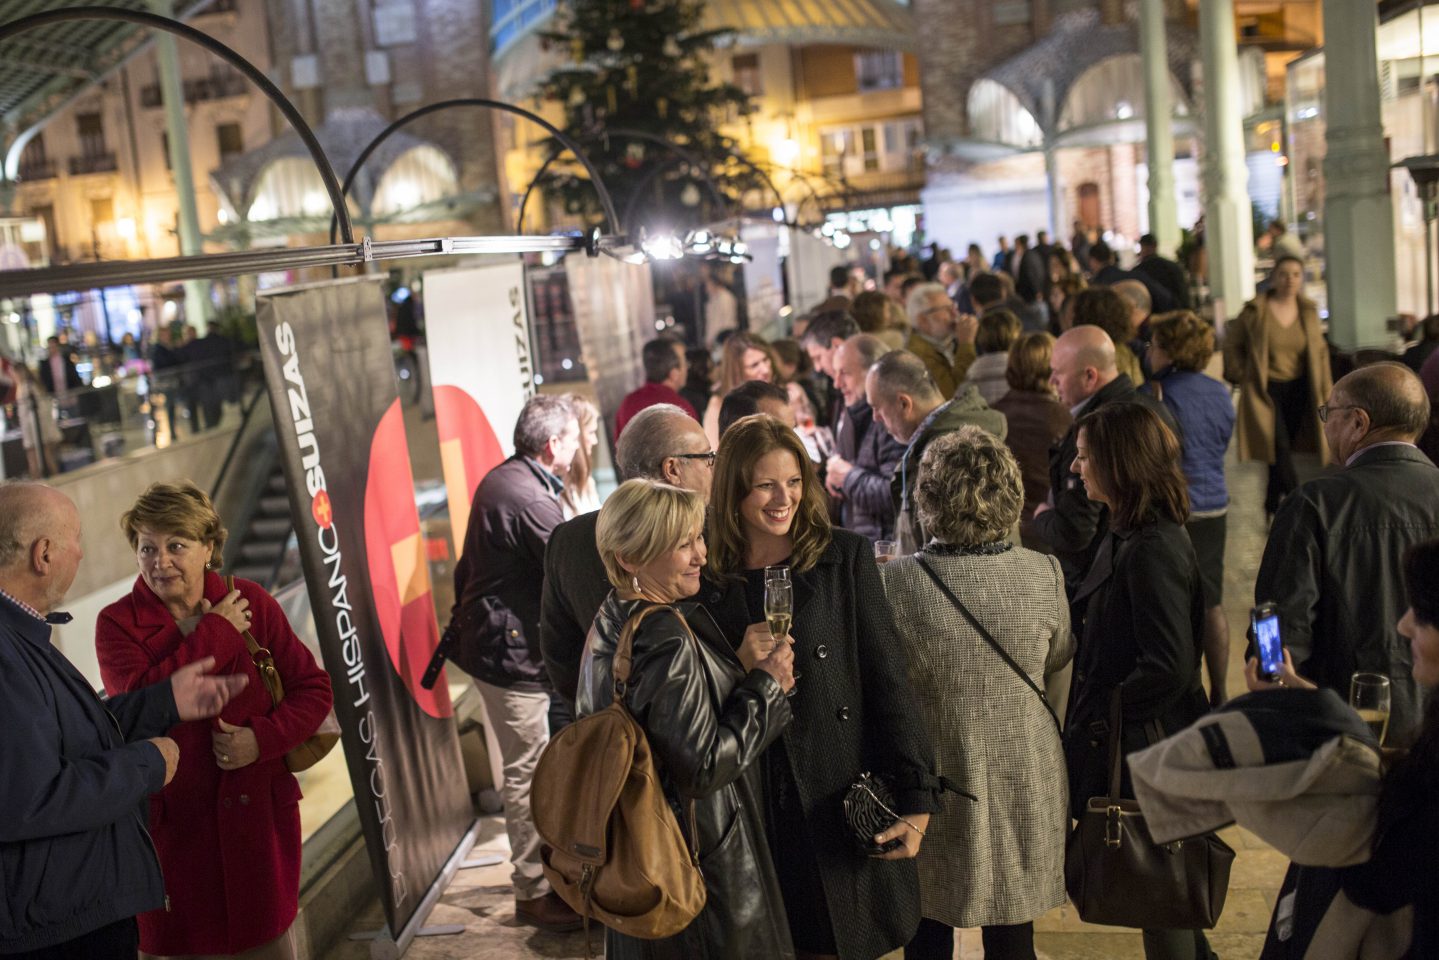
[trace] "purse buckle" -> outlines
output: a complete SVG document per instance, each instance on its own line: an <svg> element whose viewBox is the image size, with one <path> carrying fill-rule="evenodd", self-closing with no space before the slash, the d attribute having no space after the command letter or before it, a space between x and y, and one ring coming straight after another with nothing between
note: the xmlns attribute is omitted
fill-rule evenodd
<svg viewBox="0 0 1439 960"><path fill-rule="evenodd" d="M1118 849L1121 845L1121 838L1120 823L1121 807L1117 805L1110 805L1106 807L1105 840L1106 847Z"/></svg>

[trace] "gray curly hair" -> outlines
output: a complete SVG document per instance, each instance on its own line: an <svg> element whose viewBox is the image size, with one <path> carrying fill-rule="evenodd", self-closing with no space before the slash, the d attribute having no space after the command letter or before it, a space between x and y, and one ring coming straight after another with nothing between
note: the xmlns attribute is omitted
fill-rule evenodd
<svg viewBox="0 0 1439 960"><path fill-rule="evenodd" d="M1020 518L1024 500L1020 469L1012 453L1003 442L980 427L966 425L931 442L922 455L915 498L919 519L928 535L944 543L960 546L974 546L1003 539Z"/></svg>

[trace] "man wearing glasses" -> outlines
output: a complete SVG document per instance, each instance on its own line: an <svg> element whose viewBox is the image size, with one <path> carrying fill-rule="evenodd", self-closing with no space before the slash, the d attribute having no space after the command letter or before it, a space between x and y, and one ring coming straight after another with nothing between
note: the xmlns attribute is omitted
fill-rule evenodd
<svg viewBox="0 0 1439 960"><path fill-rule="evenodd" d="M596 547L597 510L559 524L550 536L545 555L540 624L540 648L553 689L573 714L580 664L591 623L611 588ZM700 424L676 405L660 404L645 408L631 418L620 435L616 449L616 463L622 479L644 477L698 492L709 502L715 456Z"/></svg>
<svg viewBox="0 0 1439 960"><path fill-rule="evenodd" d="M923 283L912 289L905 304L913 331L905 347L921 359L944 399L952 398L959 383L963 381L976 356L974 341L978 326L976 317L960 314L943 287L937 283Z"/></svg>
<svg viewBox="0 0 1439 960"><path fill-rule="evenodd" d="M1395 627L1406 607L1399 564L1406 548L1439 536L1439 471L1414 444L1429 423L1430 405L1418 377L1402 364L1390 362L1363 367L1338 380L1318 415L1340 471L1306 482L1283 500L1276 513L1255 586L1256 603L1273 602L1280 607L1282 640L1299 674L1346 697L1353 672L1374 672L1390 678L1393 708L1385 746L1407 746L1417 732L1424 704L1410 670L1411 651Z"/></svg>

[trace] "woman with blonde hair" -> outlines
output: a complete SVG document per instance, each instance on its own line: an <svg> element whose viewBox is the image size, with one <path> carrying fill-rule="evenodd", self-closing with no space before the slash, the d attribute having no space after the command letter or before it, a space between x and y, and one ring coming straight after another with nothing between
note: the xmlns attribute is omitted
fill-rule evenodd
<svg viewBox="0 0 1439 960"><path fill-rule="evenodd" d="M698 493L643 478L624 482L601 508L596 526L596 545L613 589L597 613L581 665L576 712L583 717L603 710L613 701L615 656L623 632L634 624L625 705L643 729L672 807L681 811L693 803L694 819L679 818L698 852L707 894L705 909L680 933L662 940L641 940L610 929L606 932L605 956L611 960L689 960L692 956L752 960L793 957L782 900L764 835L763 810L749 773L790 722L792 709L784 693L793 687L793 653L787 644L779 644L762 659L742 667L731 644L704 608L690 599L701 589L701 570L706 560L704 498Z"/></svg>
<svg viewBox="0 0 1439 960"><path fill-rule="evenodd" d="M565 476L561 499L564 516L567 520L579 515L599 509L600 501L593 476L594 460L599 440L599 412L595 405L582 395L572 393L564 396L574 411L580 430L580 444Z"/></svg>
<svg viewBox="0 0 1439 960"><path fill-rule="evenodd" d="M244 956L244 960L292 960L297 955L289 932L297 913L301 849L298 784L284 757L318 730L332 705L330 678L289 626L283 610L258 583L236 579L232 590L219 574L226 531L208 496L189 481L153 483L121 518L121 527L135 555L139 573L130 594L103 609L97 624L96 653L105 690L119 694L159 682L189 663L213 656L215 674L244 674L250 680L215 720L183 722L169 732L181 750L176 777L149 801L149 822L166 885L166 908L140 915L140 948L147 956L196 958ZM244 636L247 630L272 656L284 686L284 701L276 704L260 676Z"/></svg>
<svg viewBox="0 0 1439 960"><path fill-rule="evenodd" d="M773 383L776 379L775 357L767 341L757 335L743 331L737 331L725 339L716 387L706 407L702 422L705 432L713 448L719 446L719 414L724 398L733 390L745 382L756 380Z"/></svg>
<svg viewBox="0 0 1439 960"><path fill-rule="evenodd" d="M740 659L750 663L777 643L765 623L766 567L787 567L794 599L790 639L794 644L797 686L791 705L796 721L766 753L759 772L765 784L768 834L798 957L875 958L907 942L920 922L918 875L912 862L937 801L938 785L926 732L914 709L904 656L868 538L830 525L826 497L796 432L770 416L755 415L736 421L724 435L716 459L709 524L709 559L702 599L728 637L740 638ZM864 771L887 777L894 790L898 819L875 838L876 850L861 854L846 825L840 802L850 784Z"/></svg>
<svg viewBox="0 0 1439 960"><path fill-rule="evenodd" d="M921 460L915 499L921 523L932 539L919 553L888 562L882 569L887 594L896 615L899 636L909 661L912 695L935 741L939 771L981 798L978 804L947 796L918 857L924 920L905 952L906 960L949 960L954 954L954 928L981 927L985 960L1033 960L1033 920L1065 901L1063 866L1068 821L1066 783L1056 776L1065 763L1058 727L1040 690L1074 655L1063 575L1057 559L1011 545L1007 534L1020 516L1024 498L1018 463L1002 441L977 426L967 425L928 444Z"/></svg>

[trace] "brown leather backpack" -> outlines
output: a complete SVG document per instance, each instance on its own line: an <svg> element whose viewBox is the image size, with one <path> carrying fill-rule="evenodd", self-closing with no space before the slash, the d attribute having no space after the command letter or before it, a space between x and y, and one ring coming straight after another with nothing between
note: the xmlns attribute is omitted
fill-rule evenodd
<svg viewBox="0 0 1439 960"><path fill-rule="evenodd" d="M707 897L695 843L693 800L687 804L690 842L686 841L664 792L645 733L623 703L631 671L633 635L648 615L665 610L678 614L671 606L650 606L631 617L622 630L613 660L614 700L607 708L567 726L550 741L540 758L532 782L531 801L534 823L545 844L542 848L543 871L557 894L585 920L587 941L591 916L618 933L641 939L660 939L683 931L703 909Z"/></svg>

